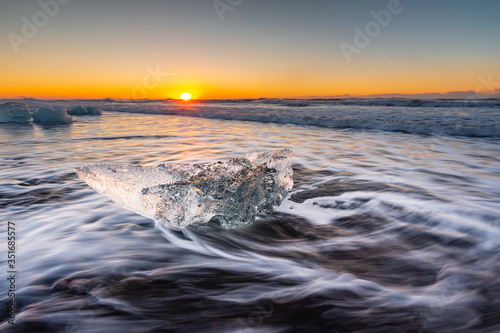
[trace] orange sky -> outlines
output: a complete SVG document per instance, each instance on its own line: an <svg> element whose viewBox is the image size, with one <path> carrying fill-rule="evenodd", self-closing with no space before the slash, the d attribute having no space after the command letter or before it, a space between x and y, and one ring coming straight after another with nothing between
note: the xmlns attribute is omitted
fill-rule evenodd
<svg viewBox="0 0 500 333"><path fill-rule="evenodd" d="M404 64L400 66L383 66L380 62L375 66L364 69L338 66L325 67L321 64L306 70L295 69L290 65L271 71L260 71L249 68L239 69L237 75L233 74L233 69L216 68L189 70L189 65L179 66L188 68L185 72L169 72L167 64L127 69L126 64L112 68L75 68L70 64L61 63L42 66L33 56L33 59L12 59L12 63L19 65L8 68L2 72L9 80L0 82L1 97L10 98L22 95L32 97L61 98L178 98L182 92L191 92L194 98L240 98L326 96L346 94L361 95L392 93L414 94L418 93L474 90L479 83L478 73L488 73L488 68L474 69L467 70L467 66L460 72L454 70L453 66L447 66L432 64L425 68L406 68ZM159 68L158 78L149 73L154 72ZM19 67L23 67L23 73L19 72ZM22 62L29 65L22 66Z"/></svg>

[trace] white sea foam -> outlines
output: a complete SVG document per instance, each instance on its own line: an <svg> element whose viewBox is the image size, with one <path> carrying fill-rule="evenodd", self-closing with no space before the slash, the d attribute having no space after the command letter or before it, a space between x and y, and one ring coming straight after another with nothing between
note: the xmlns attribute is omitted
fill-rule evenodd
<svg viewBox="0 0 500 333"><path fill-rule="evenodd" d="M312 100L267 99L251 100L204 100L185 103L169 100L65 100L31 100L23 101L34 107L55 104L71 107L78 103L85 104L92 103L103 109L110 111L150 114L176 115L217 119L314 126L342 129L349 128L363 130L372 130L434 135L446 135L476 137L500 137L500 100L496 99L474 100L434 100L382 98L378 99L352 99Z"/></svg>

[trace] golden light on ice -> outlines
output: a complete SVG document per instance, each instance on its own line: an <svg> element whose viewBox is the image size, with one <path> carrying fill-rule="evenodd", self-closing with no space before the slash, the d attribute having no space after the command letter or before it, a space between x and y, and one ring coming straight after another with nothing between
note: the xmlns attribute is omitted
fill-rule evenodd
<svg viewBox="0 0 500 333"><path fill-rule="evenodd" d="M191 99L192 97L193 96L189 93L182 93L180 97L181 99L186 100L186 101Z"/></svg>

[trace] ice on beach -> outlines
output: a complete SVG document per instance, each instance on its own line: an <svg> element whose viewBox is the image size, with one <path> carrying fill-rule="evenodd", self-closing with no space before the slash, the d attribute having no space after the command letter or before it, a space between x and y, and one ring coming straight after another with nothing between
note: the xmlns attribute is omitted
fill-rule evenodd
<svg viewBox="0 0 500 333"><path fill-rule="evenodd" d="M71 108L68 112L68 114L73 115L101 115L102 111L99 107L95 106L78 106Z"/></svg>
<svg viewBox="0 0 500 333"><path fill-rule="evenodd" d="M245 225L253 222L257 213L271 213L287 195L287 191L293 187L292 154L291 150L286 149L268 153L250 153L243 157L231 159L227 162L218 162L210 164L180 165L170 165L164 164L154 167L135 165L96 164L74 169L79 177L98 192L106 195L114 201L124 207L149 218L168 222L176 227L183 228L189 225L198 225L215 224L225 228Z"/></svg>
<svg viewBox="0 0 500 333"><path fill-rule="evenodd" d="M73 119L66 111L67 109L63 107L41 107L37 112L33 114L33 118L35 123L72 123Z"/></svg>
<svg viewBox="0 0 500 333"><path fill-rule="evenodd" d="M23 123L32 122L33 120L31 115L30 110L27 104L10 102L0 105L0 123Z"/></svg>

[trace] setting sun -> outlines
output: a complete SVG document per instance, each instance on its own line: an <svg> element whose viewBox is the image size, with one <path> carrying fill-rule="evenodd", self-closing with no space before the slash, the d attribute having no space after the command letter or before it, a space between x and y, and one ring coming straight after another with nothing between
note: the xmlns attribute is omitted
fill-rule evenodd
<svg viewBox="0 0 500 333"><path fill-rule="evenodd" d="M180 97L182 98L180 99L186 100L186 101L191 99L192 97L193 96L189 93L182 93Z"/></svg>

